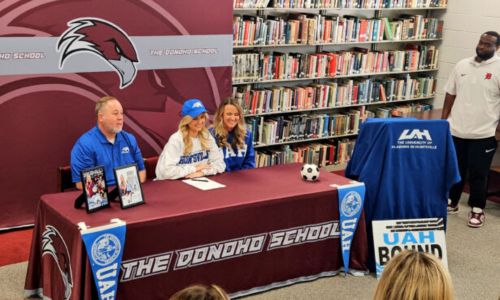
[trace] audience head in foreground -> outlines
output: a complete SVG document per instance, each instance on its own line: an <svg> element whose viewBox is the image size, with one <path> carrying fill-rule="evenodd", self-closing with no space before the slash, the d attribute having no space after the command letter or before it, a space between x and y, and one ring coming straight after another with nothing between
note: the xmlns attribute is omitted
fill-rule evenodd
<svg viewBox="0 0 500 300"><path fill-rule="evenodd" d="M386 266L378 283L373 299L376 300L450 300L454 299L453 288L450 275L439 259L432 254L422 253L415 251L409 251L405 250L392 258Z"/></svg>
<svg viewBox="0 0 500 300"><path fill-rule="evenodd" d="M218 286L213 284L209 286L202 285L196 284L198 285L193 285L179 291L169 298L172 300L231 300L227 294L222 288Z"/></svg>

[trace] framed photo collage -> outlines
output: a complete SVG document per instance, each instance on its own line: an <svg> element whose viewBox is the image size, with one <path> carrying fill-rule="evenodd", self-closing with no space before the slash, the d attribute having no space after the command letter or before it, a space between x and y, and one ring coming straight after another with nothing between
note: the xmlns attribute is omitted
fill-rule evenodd
<svg viewBox="0 0 500 300"><path fill-rule="evenodd" d="M136 164L132 164L113 169L116 182L116 189L108 193L108 188L106 182L106 176L103 165L83 170L81 173L81 180L83 188L84 201L87 213L91 213L103 208L109 207L112 200L118 196L120 203L122 209L133 207L145 203L144 197L139 177L138 169Z"/></svg>

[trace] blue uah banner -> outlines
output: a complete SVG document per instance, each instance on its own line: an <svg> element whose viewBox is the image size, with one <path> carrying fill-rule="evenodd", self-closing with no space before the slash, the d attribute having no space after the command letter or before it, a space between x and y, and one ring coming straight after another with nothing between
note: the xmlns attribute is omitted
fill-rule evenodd
<svg viewBox="0 0 500 300"><path fill-rule="evenodd" d="M110 224L88 229L84 223L79 223L82 238L86 248L94 279L99 298L101 300L112 300L116 299L116 293L120 268L125 241L126 227L126 223L118 219L112 219Z"/></svg>
<svg viewBox="0 0 500 300"><path fill-rule="evenodd" d="M353 237L355 233L364 203L365 191L365 187L364 183L355 183L350 185L338 186L339 211L340 219L342 254L344 266L344 271L346 276L349 269L349 265L350 251Z"/></svg>

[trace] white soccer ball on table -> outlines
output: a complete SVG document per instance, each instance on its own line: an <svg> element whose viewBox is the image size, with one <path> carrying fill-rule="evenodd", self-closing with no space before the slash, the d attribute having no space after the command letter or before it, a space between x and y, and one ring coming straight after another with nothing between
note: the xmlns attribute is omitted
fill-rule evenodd
<svg viewBox="0 0 500 300"><path fill-rule="evenodd" d="M320 171L318 166L314 164L304 164L301 169L301 176L303 180L307 181L311 181L313 182L318 180L319 179Z"/></svg>

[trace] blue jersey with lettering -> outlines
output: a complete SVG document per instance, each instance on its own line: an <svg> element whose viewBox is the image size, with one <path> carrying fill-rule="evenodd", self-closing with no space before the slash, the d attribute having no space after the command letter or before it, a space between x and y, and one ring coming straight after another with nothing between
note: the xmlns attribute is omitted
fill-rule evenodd
<svg viewBox="0 0 500 300"><path fill-rule="evenodd" d="M122 130L121 132L117 134L113 144L109 142L97 126L96 126L81 136L74 145L71 154L71 163L72 179L75 183L81 181L81 171L85 169L101 165L105 167L104 168L107 186L116 185L113 168L136 163L138 170L145 170L142 154L133 135Z"/></svg>
<svg viewBox="0 0 500 300"><path fill-rule="evenodd" d="M395 119L369 119L361 127L354 151L346 170L346 176L364 182L366 186L365 213L367 225L373 220L438 217L446 218L448 193L452 185L460 180L455 150L447 120L422 120L393 118Z"/></svg>
<svg viewBox="0 0 500 300"><path fill-rule="evenodd" d="M252 133L248 130L245 137L245 144L243 148L232 147L228 148L226 147L220 147L226 166L225 172L234 171L246 169L250 169L255 168L255 153L254 151ZM231 144L234 138L234 133L229 131L228 136L228 143ZM212 135L217 140L215 133L214 128L210 128L209 130Z"/></svg>

